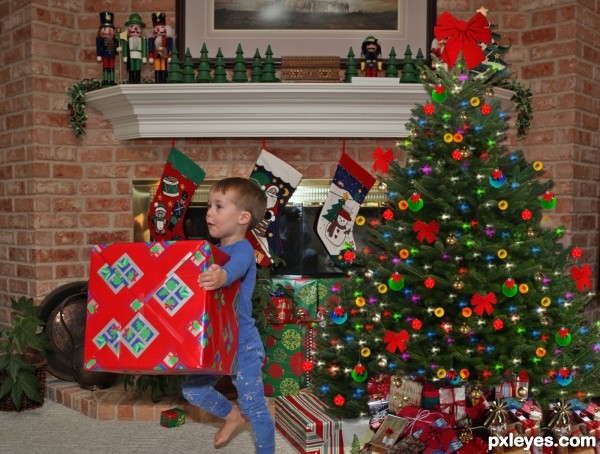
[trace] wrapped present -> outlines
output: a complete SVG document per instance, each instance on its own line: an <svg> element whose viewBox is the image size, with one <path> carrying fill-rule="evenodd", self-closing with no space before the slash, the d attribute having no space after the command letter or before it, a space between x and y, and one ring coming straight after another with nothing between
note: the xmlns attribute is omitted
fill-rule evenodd
<svg viewBox="0 0 600 454"><path fill-rule="evenodd" d="M467 417L466 406L465 388L463 385L455 387L450 386L439 388L440 398L440 412L455 416L454 417L455 421L461 421Z"/></svg>
<svg viewBox="0 0 600 454"><path fill-rule="evenodd" d="M385 418L382 425L378 429L365 447L372 452L385 454L394 446L404 431L408 421L406 419L389 414Z"/></svg>
<svg viewBox="0 0 600 454"><path fill-rule="evenodd" d="M368 378L367 385L367 392L371 401L387 400L390 393L391 374L376 374Z"/></svg>
<svg viewBox="0 0 600 454"><path fill-rule="evenodd" d="M84 352L84 370L150 374L187 374L194 373L226 375L232 372L237 351L238 326L236 317L239 282L214 291L206 291L198 285L198 275L213 264L224 265L230 257L206 241L172 241L174 242L120 243L93 246L91 253Z"/></svg>
<svg viewBox="0 0 600 454"><path fill-rule="evenodd" d="M280 324L268 325L265 331L262 335L265 346L266 358L263 368L263 380L265 395L271 397L298 394L305 384L305 375L302 367L305 357L306 326L292 323Z"/></svg>
<svg viewBox="0 0 600 454"><path fill-rule="evenodd" d="M185 422L185 412L181 409L176 407L171 409L162 411L160 415L160 425L168 428L177 427L183 425Z"/></svg>
<svg viewBox="0 0 600 454"><path fill-rule="evenodd" d="M585 427L589 434L596 437L596 438L600 438L600 422L591 419L587 414L580 410L575 410L573 413L575 420L581 421L581 425Z"/></svg>
<svg viewBox="0 0 600 454"><path fill-rule="evenodd" d="M583 410L582 412L590 418L595 421L600 422L600 406L593 402L589 402Z"/></svg>
<svg viewBox="0 0 600 454"><path fill-rule="evenodd" d="M412 436L407 436L401 440L388 450L388 454L418 454L422 453L425 448L425 443L418 439Z"/></svg>
<svg viewBox="0 0 600 454"><path fill-rule="evenodd" d="M404 377L395 375L391 377L390 383L389 406L389 412L397 412L399 409L408 404L419 406L421 405L422 384L412 380L408 377Z"/></svg>
<svg viewBox="0 0 600 454"><path fill-rule="evenodd" d="M267 321L272 324L279 324L292 323L294 319L294 302L292 298L285 296L284 292L275 291L273 292L269 292L271 304L267 307L266 313Z"/></svg>
<svg viewBox="0 0 600 454"><path fill-rule="evenodd" d="M589 432L585 424L581 424L573 427L571 435L571 438L580 438L577 443L573 443L573 439L569 443L574 445L578 444L580 447L569 447L567 452L570 454L596 454L600 449L600 443L596 440L598 436Z"/></svg>
<svg viewBox="0 0 600 454"><path fill-rule="evenodd" d="M318 305L317 280L305 278L273 278L271 281L272 289L275 291L282 287L289 291L293 296L293 307L294 311L292 318L292 322L310 322L316 319Z"/></svg>
<svg viewBox="0 0 600 454"><path fill-rule="evenodd" d="M508 378L499 383L496 387L495 394L495 399L501 399L514 397L518 399L524 400L528 397L529 383L529 378L526 371L522 371L517 374L509 374Z"/></svg>
<svg viewBox="0 0 600 454"><path fill-rule="evenodd" d="M275 398L275 428L290 444L299 454L344 454L342 423L340 419L334 416L330 416L324 404L315 395L308 393L301 393L296 395L282 396Z"/></svg>
<svg viewBox="0 0 600 454"><path fill-rule="evenodd" d="M458 450L456 454L480 454L488 452L488 447L487 443L483 438L476 436L469 432L462 432L464 433L459 435L459 439L464 446Z"/></svg>
<svg viewBox="0 0 600 454"><path fill-rule="evenodd" d="M412 436L424 442L426 446L424 454L446 453L451 453L456 451L463 446L442 413L434 412L417 407L408 405L399 410L397 415L409 421L403 436Z"/></svg>
<svg viewBox="0 0 600 454"><path fill-rule="evenodd" d="M434 409L439 408L440 400L440 396L439 389L430 383L423 383L422 394L421 407L427 409Z"/></svg>

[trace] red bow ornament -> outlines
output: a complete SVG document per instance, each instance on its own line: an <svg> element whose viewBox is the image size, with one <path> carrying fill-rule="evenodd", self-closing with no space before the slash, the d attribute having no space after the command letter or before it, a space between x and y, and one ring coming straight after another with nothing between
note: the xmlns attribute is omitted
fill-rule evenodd
<svg viewBox="0 0 600 454"><path fill-rule="evenodd" d="M386 344L386 349L392 353L395 353L396 348L402 352L406 350L406 343L409 339L409 335L407 331L403 330L397 333L392 332L387 330L384 335L383 340Z"/></svg>
<svg viewBox="0 0 600 454"><path fill-rule="evenodd" d="M497 298L493 292L490 292L486 295L474 294L471 299L471 305L474 306L474 311L477 315L482 316L484 311L490 316L494 310L493 305L497 303Z"/></svg>
<svg viewBox="0 0 600 454"><path fill-rule="evenodd" d="M436 236L439 231L439 227L436 221L431 221L430 223L426 223L422 221L418 220L414 223L413 229L417 234L417 240L422 243L425 240L430 244L436 240Z"/></svg>
<svg viewBox="0 0 600 454"><path fill-rule="evenodd" d="M389 169L389 165L393 160L393 151L391 148L385 151L381 147L377 147L373 153L373 157L375 161L373 165L374 171L381 171L381 173L387 173Z"/></svg>
<svg viewBox="0 0 600 454"><path fill-rule="evenodd" d="M591 288L591 280L592 270L588 264L584 264L581 268L577 268L575 265L572 269L572 278L576 283L576 287L579 291L583 291Z"/></svg>
<svg viewBox="0 0 600 454"><path fill-rule="evenodd" d="M490 44L492 36L488 21L483 14L477 13L467 22L456 19L452 14L445 12L438 17L437 25L433 28L436 39L440 42L445 41L441 56L442 60L447 63L450 68L453 67L461 51L464 58L468 69L472 69L481 63L486 58L479 43Z"/></svg>

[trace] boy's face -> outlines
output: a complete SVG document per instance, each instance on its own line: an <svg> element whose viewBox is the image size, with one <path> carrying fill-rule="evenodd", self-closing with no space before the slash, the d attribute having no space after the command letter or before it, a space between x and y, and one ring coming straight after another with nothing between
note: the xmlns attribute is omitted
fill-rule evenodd
<svg viewBox="0 0 600 454"><path fill-rule="evenodd" d="M238 209L234 202L235 198L235 194L230 191L224 194L220 192L210 191L208 197L208 206L206 218L207 226L211 237L220 240L222 246L227 245L244 238L246 234L247 225L251 217L249 212Z"/></svg>

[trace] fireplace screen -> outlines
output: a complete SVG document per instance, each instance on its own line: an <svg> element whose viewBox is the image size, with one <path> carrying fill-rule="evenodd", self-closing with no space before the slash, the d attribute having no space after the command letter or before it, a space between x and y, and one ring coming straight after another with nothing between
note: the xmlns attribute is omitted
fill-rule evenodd
<svg viewBox="0 0 600 454"><path fill-rule="evenodd" d="M272 275L279 276L326 277L344 274L345 271L334 264L316 233L316 223L330 187L331 180L303 180L294 193L280 218L280 234L282 242L282 257L286 264L273 269ZM133 182L134 241L150 241L150 232L147 225L147 214L159 181L137 180ZM191 240L201 239L210 240L205 220L207 196L211 182L207 181L195 191L191 204L187 211L184 225L187 238ZM359 214L368 219L380 218L380 212L387 198L387 192L375 186L370 191L361 207ZM354 227L354 236L357 250L361 249L367 242L367 228Z"/></svg>

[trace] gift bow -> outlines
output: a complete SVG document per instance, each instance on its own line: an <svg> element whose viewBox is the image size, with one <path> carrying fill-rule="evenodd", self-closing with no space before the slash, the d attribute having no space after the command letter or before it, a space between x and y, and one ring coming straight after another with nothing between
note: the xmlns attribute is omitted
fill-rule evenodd
<svg viewBox="0 0 600 454"><path fill-rule="evenodd" d="M389 169L389 165L393 159L393 151L391 148L385 151L381 147L377 147L373 153L373 157L375 161L372 168L376 171L380 170L382 174L383 173L387 173Z"/></svg>
<svg viewBox="0 0 600 454"><path fill-rule="evenodd" d="M507 412L506 407L506 403L497 399L489 405L489 414L484 423L484 425L486 428L495 423L503 424L506 420L506 416Z"/></svg>
<svg viewBox="0 0 600 454"><path fill-rule="evenodd" d="M587 287L587 289L591 288L591 280L590 278L592 274L592 270L588 264L584 264L581 268L577 268L575 265L572 269L572 279L576 282L576 286L579 291L584 291Z"/></svg>
<svg viewBox="0 0 600 454"><path fill-rule="evenodd" d="M471 305L474 306L474 311L477 315L482 316L484 311L489 315L491 315L494 309L493 306L497 302L497 298L493 292L490 292L486 295L482 295L477 293L472 296L471 301Z"/></svg>
<svg viewBox="0 0 600 454"><path fill-rule="evenodd" d="M417 219L413 227L413 231L417 232L417 240L422 243L425 240L430 244L436 240L436 236L439 231L439 227L436 221L431 221L430 223L426 223Z"/></svg>
<svg viewBox="0 0 600 454"><path fill-rule="evenodd" d="M406 346L405 342L409 340L409 333L405 330L395 333L391 331L387 330L384 335L383 340L387 345L386 347L389 352L393 353L397 347L402 353L406 350Z"/></svg>
<svg viewBox="0 0 600 454"><path fill-rule="evenodd" d="M570 424L571 420L571 403L569 402L565 403L565 402L562 398L555 406L553 410L553 415L548 425L549 428L552 429L558 424Z"/></svg>
<svg viewBox="0 0 600 454"><path fill-rule="evenodd" d="M490 44L492 35L487 19L480 13L476 14L467 22L456 19L452 14L445 12L439 16L437 24L434 28L434 32L436 39L440 42L446 40L441 55L441 57L452 69L461 51L465 60L468 69L472 69L481 63L486 58L479 43Z"/></svg>

